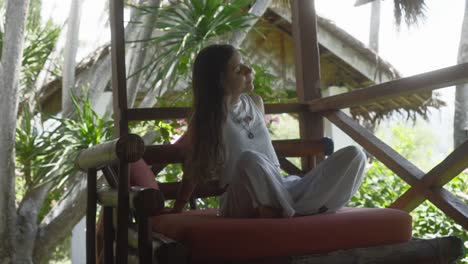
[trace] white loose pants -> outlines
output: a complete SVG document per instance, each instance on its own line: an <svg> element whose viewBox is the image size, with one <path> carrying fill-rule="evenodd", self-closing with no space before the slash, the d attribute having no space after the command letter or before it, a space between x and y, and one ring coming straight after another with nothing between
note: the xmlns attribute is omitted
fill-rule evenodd
<svg viewBox="0 0 468 264"><path fill-rule="evenodd" d="M293 175L284 177L276 166L269 161L265 155L254 151L244 151L236 164L236 175L221 198L219 212L220 216L231 217L249 217L254 215L254 209L259 206L266 206L281 209L284 217L291 217L295 214L306 215L327 211L332 213L345 205L359 188L365 169L366 156L358 147L349 146L334 153L305 175L301 177Z"/></svg>

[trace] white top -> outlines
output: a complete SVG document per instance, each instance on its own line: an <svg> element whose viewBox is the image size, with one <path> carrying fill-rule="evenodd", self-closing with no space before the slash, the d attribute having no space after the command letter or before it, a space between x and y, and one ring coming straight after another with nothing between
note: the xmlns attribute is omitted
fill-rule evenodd
<svg viewBox="0 0 468 264"><path fill-rule="evenodd" d="M266 126L263 114L258 108L252 99L247 94L242 94L240 97L240 101L234 105L227 115L227 119L224 127L223 132L226 155L225 163L222 174L220 178L220 186L223 187L231 182L234 176L234 169L238 158L243 151L250 150L265 154L271 162L279 168L280 165L272 144L269 132ZM253 134L253 138L249 138L249 134Z"/></svg>

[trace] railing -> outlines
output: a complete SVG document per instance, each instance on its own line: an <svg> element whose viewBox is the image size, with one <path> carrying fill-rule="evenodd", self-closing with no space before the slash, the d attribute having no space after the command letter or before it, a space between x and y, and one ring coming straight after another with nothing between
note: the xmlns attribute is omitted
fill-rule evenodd
<svg viewBox="0 0 468 264"><path fill-rule="evenodd" d="M401 209L410 212L427 199L464 228L468 230L468 205L442 187L468 167L468 141L461 145L443 161L427 173L425 173L355 121L337 109L365 104L413 93L418 93L422 91L429 91L468 82L468 63L465 63L413 76L368 87L337 95L318 99L305 103L273 104L265 104L265 110L267 114L316 112L325 117L353 139L412 187L394 202L390 207ZM187 117L190 108L174 107L172 108L133 109L128 109L128 120L178 119ZM294 170L300 171L299 168L290 168Z"/></svg>
<svg viewBox="0 0 468 264"><path fill-rule="evenodd" d="M297 90L301 103L270 105L266 105L266 113L300 113L301 137L308 139L313 138L320 138L323 133L322 117L327 118L362 146L412 187L390 206L410 212L427 198L440 209L464 228L468 230L468 205L442 187L468 166L468 141L461 145L443 161L426 174L352 119L340 111L340 109L417 92L428 91L453 85L468 82L468 64L463 64L369 87L330 97L320 98L320 72L316 28L314 1L292 1L293 34L295 39L296 73ZM111 5L112 56L113 76L112 83L114 94L114 114L116 134L119 138L128 134L128 121L135 120L174 119L187 117L188 108L128 109L127 105L125 67L125 52L123 22L123 0L112 0ZM126 263L127 252L129 201L128 166L127 162L120 162L118 192L117 243L116 250L118 263Z"/></svg>

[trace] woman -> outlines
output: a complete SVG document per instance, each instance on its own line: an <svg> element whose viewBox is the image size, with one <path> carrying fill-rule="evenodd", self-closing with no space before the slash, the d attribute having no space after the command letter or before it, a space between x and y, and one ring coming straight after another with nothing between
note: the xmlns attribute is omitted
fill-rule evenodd
<svg viewBox="0 0 468 264"><path fill-rule="evenodd" d="M243 61L238 51L230 45L213 45L204 49L197 55L193 68L193 116L190 122L187 136L189 151L181 187L174 207L171 212L181 212L186 204L197 183L210 179L219 179L221 187L226 189L220 200L219 215L227 217L291 217L295 215L304 215L336 210L344 206L358 188L364 172L365 155L355 147L348 147L336 152L302 178L295 176L285 177L281 175L278 162L263 116L264 112L262 99L258 96L244 94L253 90L253 71Z"/></svg>

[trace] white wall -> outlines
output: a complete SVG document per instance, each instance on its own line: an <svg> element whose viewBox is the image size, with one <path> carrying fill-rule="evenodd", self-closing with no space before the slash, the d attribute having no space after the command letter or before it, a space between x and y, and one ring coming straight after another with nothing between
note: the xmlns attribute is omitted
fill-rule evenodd
<svg viewBox="0 0 468 264"><path fill-rule="evenodd" d="M71 260L72 264L85 264L86 262L86 237L85 233L86 229L86 217L85 217L80 220L80 222L73 228L72 232L71 243Z"/></svg>

